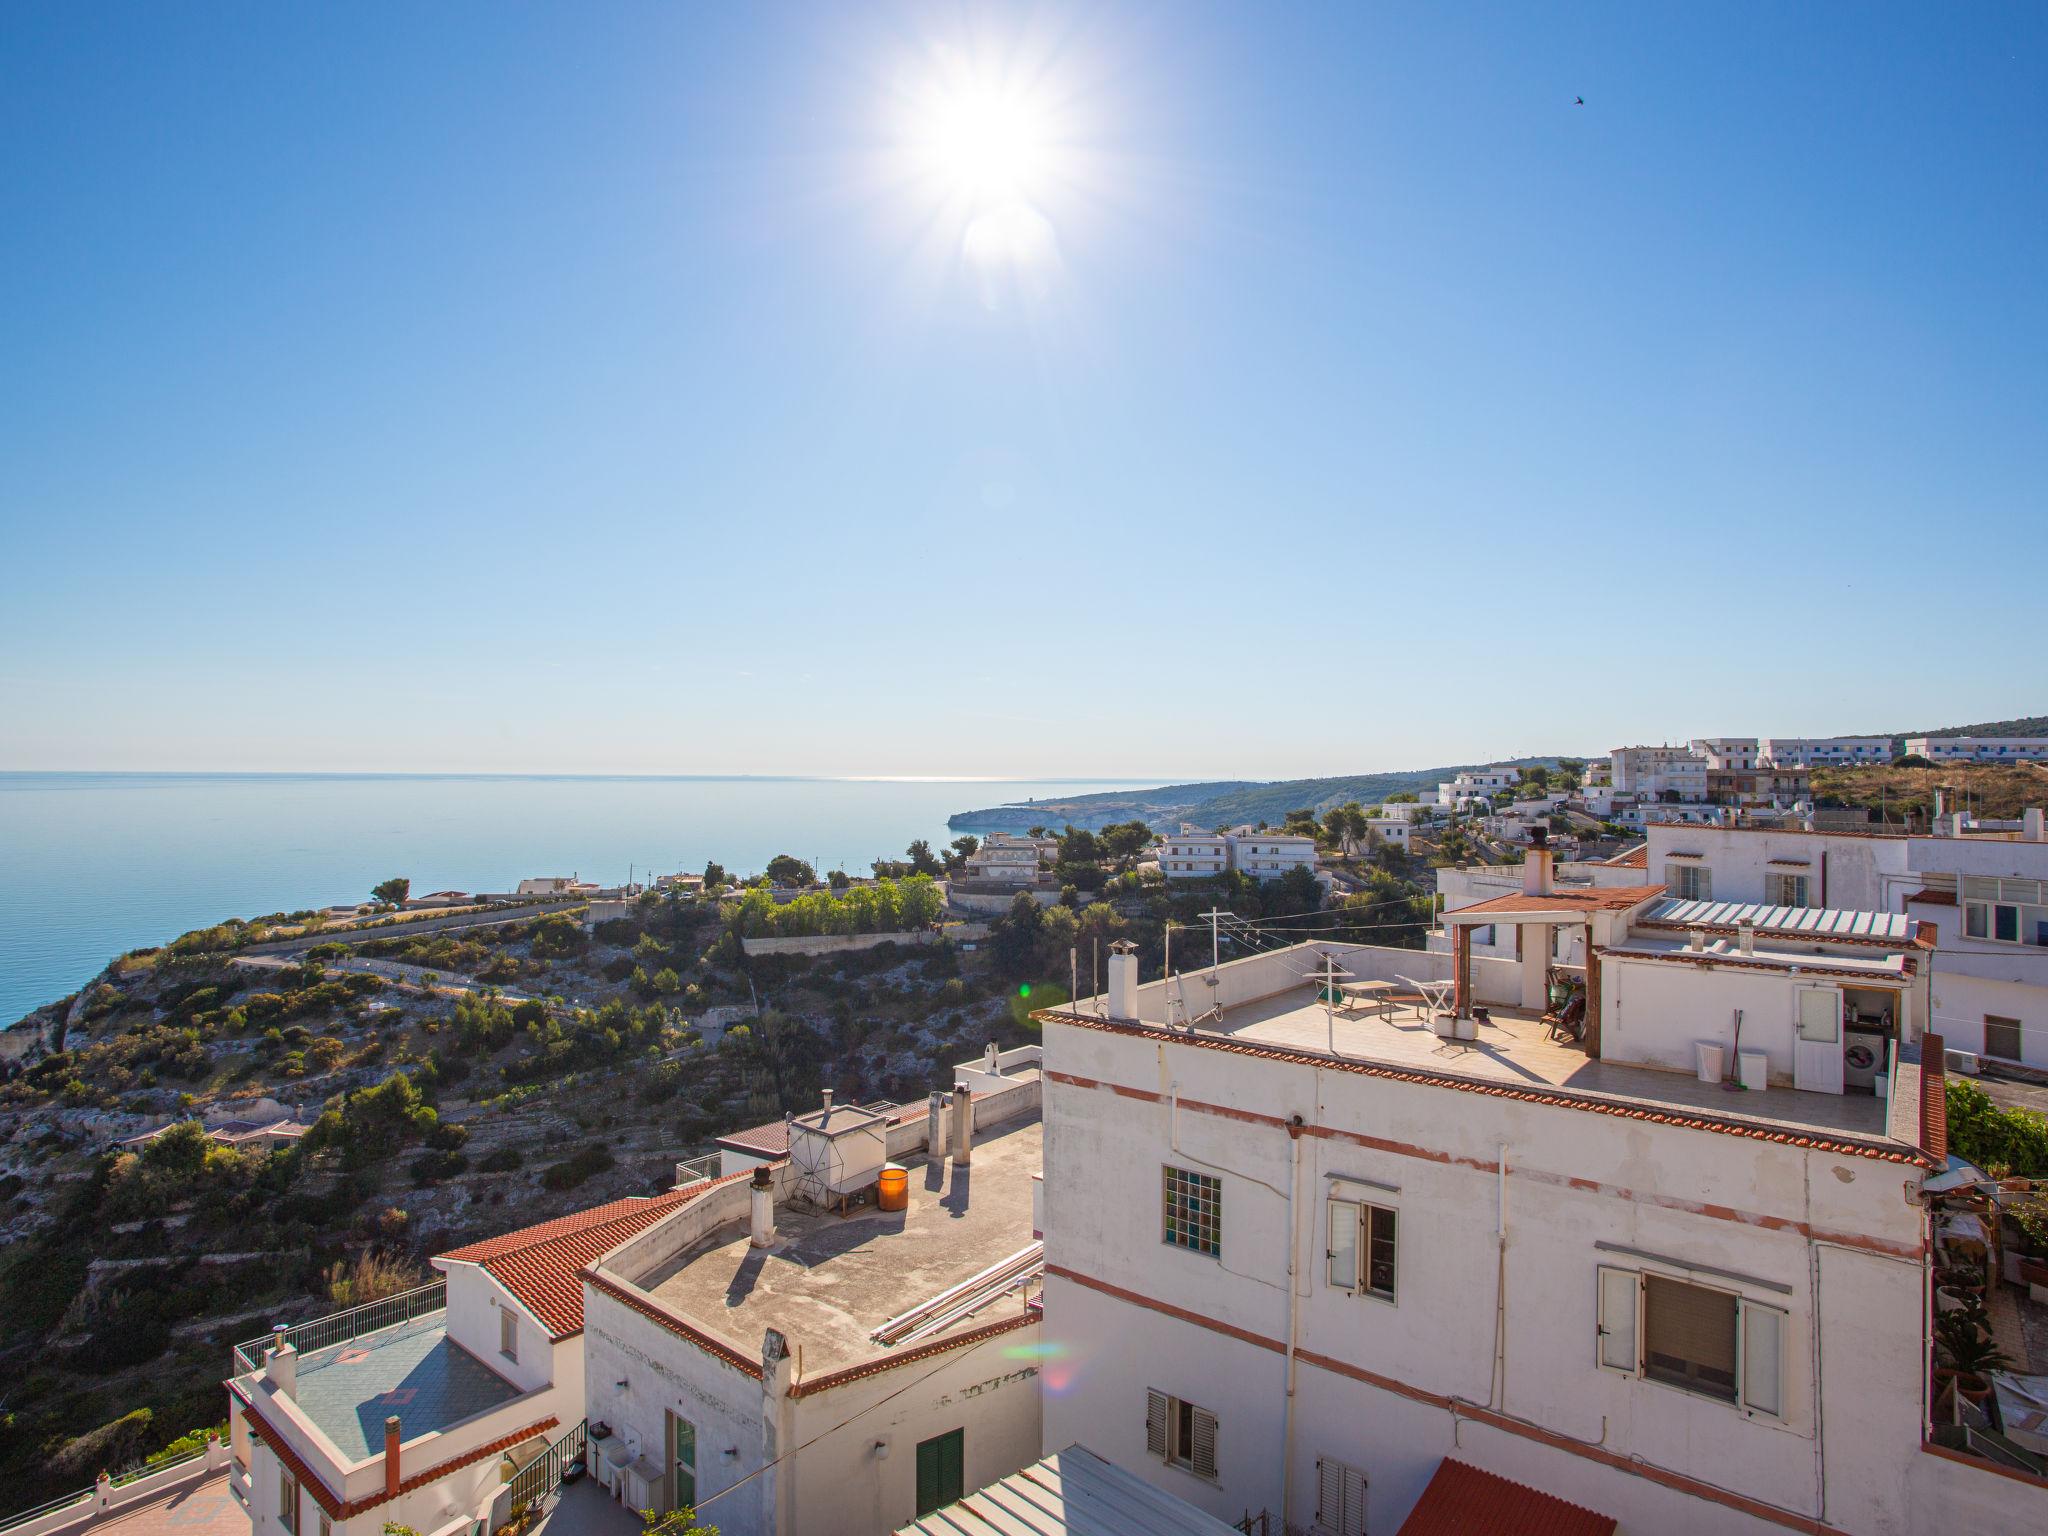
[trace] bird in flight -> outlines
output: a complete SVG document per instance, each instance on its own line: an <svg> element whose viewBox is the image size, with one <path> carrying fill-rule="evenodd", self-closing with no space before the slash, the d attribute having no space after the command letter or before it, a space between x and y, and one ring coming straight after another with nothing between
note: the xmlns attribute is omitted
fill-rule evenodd
<svg viewBox="0 0 2048 1536"><path fill-rule="evenodd" d="M1585 105L1585 100L1582 95L1575 98L1575 105L1580 106Z"/></svg>

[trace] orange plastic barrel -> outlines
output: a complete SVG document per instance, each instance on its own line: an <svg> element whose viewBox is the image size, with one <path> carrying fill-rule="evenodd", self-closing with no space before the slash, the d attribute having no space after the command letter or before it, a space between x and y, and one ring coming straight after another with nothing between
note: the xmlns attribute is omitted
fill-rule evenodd
<svg viewBox="0 0 2048 1536"><path fill-rule="evenodd" d="M908 1197L908 1172L906 1168L892 1163L885 1165L880 1174L877 1197L877 1207L883 1211L901 1211L907 1209Z"/></svg>

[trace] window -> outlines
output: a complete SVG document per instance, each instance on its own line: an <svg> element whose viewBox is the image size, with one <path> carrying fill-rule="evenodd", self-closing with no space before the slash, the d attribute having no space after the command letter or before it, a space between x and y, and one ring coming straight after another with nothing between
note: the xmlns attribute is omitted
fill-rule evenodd
<svg viewBox="0 0 2048 1536"><path fill-rule="evenodd" d="M1711 869L1700 865L1667 863L1665 884L1671 897L1682 900L1711 900Z"/></svg>
<svg viewBox="0 0 2048 1536"><path fill-rule="evenodd" d="M1989 1015L1984 1016L1984 1054L2016 1061L2022 1059L2022 1024L2018 1019Z"/></svg>
<svg viewBox="0 0 2048 1536"><path fill-rule="evenodd" d="M318 1536L332 1536L330 1519L322 1512L317 1515Z"/></svg>
<svg viewBox="0 0 2048 1536"><path fill-rule="evenodd" d="M1602 1266L1598 1269L1598 1324L1596 1330L1596 1362L1602 1368L1672 1386L1736 1406L1750 1414L1783 1417L1782 1348L1785 1312L1730 1292L1652 1273Z"/></svg>
<svg viewBox="0 0 2048 1536"><path fill-rule="evenodd" d="M671 1478L671 1508L694 1508L697 1500L695 1457L696 1435L694 1424L670 1411L666 1415L668 1454Z"/></svg>
<svg viewBox="0 0 2048 1536"><path fill-rule="evenodd" d="M1319 1458L1317 1528L1331 1536L1366 1536L1365 1501L1367 1480L1363 1472L1343 1462L1328 1458Z"/></svg>
<svg viewBox="0 0 2048 1536"><path fill-rule="evenodd" d="M279 1467L280 1478L278 1515L281 1527L287 1532L295 1534L298 1530L299 1486L296 1479L280 1460Z"/></svg>
<svg viewBox="0 0 2048 1536"><path fill-rule="evenodd" d="M917 1515L922 1517L964 1497L964 1429L956 1429L920 1443L917 1448Z"/></svg>
<svg viewBox="0 0 2048 1536"><path fill-rule="evenodd" d="M518 1333L516 1317L509 1307L500 1307L500 1352L505 1358L516 1362Z"/></svg>
<svg viewBox="0 0 2048 1536"><path fill-rule="evenodd" d="M1328 1283L1333 1287L1390 1301L1396 1300L1397 1212L1391 1208L1334 1198L1329 1201Z"/></svg>
<svg viewBox="0 0 2048 1536"><path fill-rule="evenodd" d="M1808 877L1802 874L1771 873L1766 876L1766 904L1789 907L1807 907Z"/></svg>
<svg viewBox="0 0 2048 1536"><path fill-rule="evenodd" d="M1212 1257L1220 1255L1220 1179L1168 1166L1163 1169L1163 1242Z"/></svg>
<svg viewBox="0 0 2048 1536"><path fill-rule="evenodd" d="M1206 1479L1216 1480L1217 1419L1210 1411L1150 1389L1147 1395L1147 1451L1173 1465L1180 1466Z"/></svg>

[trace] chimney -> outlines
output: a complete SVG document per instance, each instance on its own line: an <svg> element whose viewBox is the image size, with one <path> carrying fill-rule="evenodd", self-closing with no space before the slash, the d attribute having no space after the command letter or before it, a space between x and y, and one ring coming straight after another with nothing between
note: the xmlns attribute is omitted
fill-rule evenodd
<svg viewBox="0 0 2048 1536"><path fill-rule="evenodd" d="M949 1106L949 1098L943 1091L934 1090L928 1095L926 1148L928 1156L942 1160L946 1154L949 1133L946 1120Z"/></svg>
<svg viewBox="0 0 2048 1536"><path fill-rule="evenodd" d="M298 1353L287 1340L282 1330L274 1333L274 1344L264 1355L264 1376L282 1396L294 1399L296 1394L296 1369Z"/></svg>
<svg viewBox="0 0 2048 1536"><path fill-rule="evenodd" d="M1706 946L1706 935L1704 929L1695 928L1689 931L1689 950L1695 953L1702 952Z"/></svg>
<svg viewBox="0 0 2048 1536"><path fill-rule="evenodd" d="M973 1111L971 1091L965 1083L955 1085L953 1092L953 1125L952 1129L953 1155L956 1166L964 1167L971 1163L973 1125Z"/></svg>
<svg viewBox="0 0 2048 1536"><path fill-rule="evenodd" d="M2037 807L2024 809L2023 816L2023 839L2030 842L2039 842L2048 841L2048 818L2044 818L2044 809Z"/></svg>
<svg viewBox="0 0 2048 1536"><path fill-rule="evenodd" d="M1551 875L1554 855L1542 838L1542 829L1532 829L1532 843L1526 853L1523 872L1523 892L1528 895L1543 896L1551 894L1552 886Z"/></svg>
<svg viewBox="0 0 2048 1536"><path fill-rule="evenodd" d="M387 1498L395 1498L399 1495L402 1481L400 1451L401 1430L399 1417L393 1414L384 1420L384 1449L385 1493Z"/></svg>
<svg viewBox="0 0 2048 1536"><path fill-rule="evenodd" d="M1739 945L1740 953L1746 956L1755 955L1755 926L1753 922L1745 921L1738 925Z"/></svg>
<svg viewBox="0 0 2048 1536"><path fill-rule="evenodd" d="M822 1090L822 1106L824 1110L830 1111L834 1103L834 1091L828 1087Z"/></svg>
<svg viewBox="0 0 2048 1536"><path fill-rule="evenodd" d="M1136 1021L1138 1014L1136 995L1138 984L1138 964L1134 944L1127 940L1120 940L1111 946L1112 951L1108 964L1108 996L1109 1016L1115 1020Z"/></svg>
<svg viewBox="0 0 2048 1536"><path fill-rule="evenodd" d="M769 1248L775 1240L774 1195L774 1179L771 1167L762 1163L754 1171L750 1184L750 1245L756 1248Z"/></svg>

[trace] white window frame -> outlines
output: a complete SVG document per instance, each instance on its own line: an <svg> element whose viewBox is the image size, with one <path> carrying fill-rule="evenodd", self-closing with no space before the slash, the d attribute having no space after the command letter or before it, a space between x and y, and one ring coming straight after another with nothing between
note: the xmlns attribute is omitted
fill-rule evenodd
<svg viewBox="0 0 2048 1536"><path fill-rule="evenodd" d="M516 1315L510 1307L500 1305L500 1355L516 1364L518 1360L518 1323Z"/></svg>
<svg viewBox="0 0 2048 1536"><path fill-rule="evenodd" d="M301 1508L300 1486L296 1477L278 1456L279 1477L278 1518L283 1530L296 1536L299 1529Z"/></svg>
<svg viewBox="0 0 2048 1536"><path fill-rule="evenodd" d="M1704 1283L1687 1271L1645 1270L1602 1264L1597 1266L1595 1368L1735 1410L1745 1417L1780 1424L1787 1422L1785 1362L1788 1350L1789 1312L1782 1306L1753 1300L1732 1287ZM1643 1336L1646 1320L1646 1278L1652 1275L1666 1281L1732 1297L1736 1304L1736 1344L1735 1395L1732 1401L1645 1374L1642 1368ZM1759 1351L1768 1326L1777 1364L1768 1381L1751 1381L1752 1356Z"/></svg>
<svg viewBox="0 0 2048 1536"><path fill-rule="evenodd" d="M1400 1213L1397 1207L1332 1195L1327 1202L1326 1281L1331 1288L1391 1305L1398 1305L1400 1257ZM1392 1288L1383 1292L1370 1284L1374 1228L1382 1216L1393 1225L1394 1281ZM1348 1249L1344 1239L1348 1237L1349 1274L1339 1267Z"/></svg>

